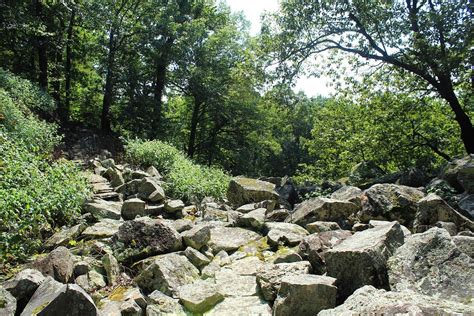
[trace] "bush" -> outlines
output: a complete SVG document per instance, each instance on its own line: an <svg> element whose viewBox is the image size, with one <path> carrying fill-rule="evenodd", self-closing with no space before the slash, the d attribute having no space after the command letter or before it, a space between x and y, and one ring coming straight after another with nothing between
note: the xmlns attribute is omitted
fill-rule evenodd
<svg viewBox="0 0 474 316"><path fill-rule="evenodd" d="M208 196L220 199L224 198L230 178L230 176L220 169L198 165L187 158L178 150L169 144L156 140L152 141L132 140L126 145L126 159L131 163L139 166L146 167L153 166L163 173L166 181L166 189L173 197L185 200L201 199Z"/></svg>
<svg viewBox="0 0 474 316"><path fill-rule="evenodd" d="M42 242L44 232L50 232L57 227L72 223L73 219L80 214L80 209L89 192L88 184L73 164L64 160L51 161L52 151L59 143L62 138L58 135L56 125L39 120L30 109L38 109L42 111L48 109L50 98L26 80L17 78L0 70L0 266L6 263L25 259L31 254L38 250Z"/></svg>

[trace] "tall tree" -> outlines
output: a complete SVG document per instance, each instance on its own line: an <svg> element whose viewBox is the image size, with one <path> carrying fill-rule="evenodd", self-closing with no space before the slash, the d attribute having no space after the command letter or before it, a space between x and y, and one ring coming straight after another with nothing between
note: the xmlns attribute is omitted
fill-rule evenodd
<svg viewBox="0 0 474 316"><path fill-rule="evenodd" d="M281 11L268 20L265 28L269 33L278 30L277 36L268 35L267 39L271 46L276 47L277 55L283 66L289 66L294 71L300 69L302 63L314 54L335 49L367 59L390 65L403 72L411 73L448 103L460 128L461 138L468 153L474 153L474 132L468 109L473 104L466 104L460 97L460 87L469 82L470 71L469 66L470 51L474 34L472 30L472 20L469 8L471 2L467 0L452 1L434 0L401 0L380 2L375 6L373 2L363 0L339 1L325 0L316 1L310 0L286 0L281 3ZM472 102L472 89L466 100Z"/></svg>

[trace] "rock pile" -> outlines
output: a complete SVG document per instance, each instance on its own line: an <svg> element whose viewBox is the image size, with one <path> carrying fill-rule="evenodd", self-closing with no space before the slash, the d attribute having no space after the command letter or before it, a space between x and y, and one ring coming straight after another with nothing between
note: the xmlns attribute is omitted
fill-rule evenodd
<svg viewBox="0 0 474 316"><path fill-rule="evenodd" d="M45 254L31 260L20 272L0 286L0 315L236 315L271 315L410 314L474 314L474 225L465 209L452 204L430 190L391 183L368 185L365 191L353 186L344 186L327 196L306 200L292 208L295 200L290 180L234 178L229 185L228 201L213 201L207 198L197 205L171 199L166 195L165 184L158 171L151 166L146 172L115 164L112 159L92 162L93 173L87 175L96 195L83 206L84 214L75 226L62 228L44 243ZM450 164L443 174L443 179L456 190L465 190L460 201L472 195L472 156ZM370 168L358 175L357 182L367 184L362 175L379 171Z"/></svg>

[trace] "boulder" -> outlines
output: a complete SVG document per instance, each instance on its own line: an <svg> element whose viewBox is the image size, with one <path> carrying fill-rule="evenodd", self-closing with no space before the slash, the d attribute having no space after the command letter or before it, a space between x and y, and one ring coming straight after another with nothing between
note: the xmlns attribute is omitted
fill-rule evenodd
<svg viewBox="0 0 474 316"><path fill-rule="evenodd" d="M430 177L423 171L419 169L415 168L410 168L410 169L402 173L396 182L396 184L408 186L413 187L422 187L426 186L430 179Z"/></svg>
<svg viewBox="0 0 474 316"><path fill-rule="evenodd" d="M91 202L84 204L84 211L91 214L95 220L100 220L106 218L118 220L121 218L121 207L122 207L121 203L113 202L106 201L101 199L96 199Z"/></svg>
<svg viewBox="0 0 474 316"><path fill-rule="evenodd" d="M388 261L388 272L391 288L400 291L407 289L412 290L427 295L439 297L459 302L472 304L472 299L474 296L474 289L472 286L474 283L474 261L470 256L462 252L456 245L447 231L439 228L432 228L424 233L414 234L407 238L404 245L397 249L395 253Z"/></svg>
<svg viewBox="0 0 474 316"><path fill-rule="evenodd" d="M339 189L331 194L330 197L331 199L338 200L348 201L353 203L357 205L360 205L361 201L362 190L356 187L352 186L344 186Z"/></svg>
<svg viewBox="0 0 474 316"><path fill-rule="evenodd" d="M188 219L179 219L175 220L169 220L167 223L177 231L180 233L182 233L185 231L190 230L192 229L194 225L192 221Z"/></svg>
<svg viewBox="0 0 474 316"><path fill-rule="evenodd" d="M118 187L124 184L125 183L122 172L117 169L113 167L109 167L104 173L103 176L109 180L112 187Z"/></svg>
<svg viewBox="0 0 474 316"><path fill-rule="evenodd" d="M262 266L259 270L256 275L256 279L263 297L266 301L273 302L276 298L278 292L280 288L281 280L286 276L294 276L302 274L309 274L311 271L311 266L309 262L305 261L300 262L288 263L271 264Z"/></svg>
<svg viewBox="0 0 474 316"><path fill-rule="evenodd" d="M108 297L99 302L101 315L120 315L141 316L147 307L147 303L144 296L143 296L138 288L128 287L122 286L118 286L112 291Z"/></svg>
<svg viewBox="0 0 474 316"><path fill-rule="evenodd" d="M146 172L148 175L157 179L161 179L162 177L158 170L153 166L151 166L147 168Z"/></svg>
<svg viewBox="0 0 474 316"><path fill-rule="evenodd" d="M44 246L45 249L52 249L59 246L66 246L72 241L78 238L81 234L87 227L87 224L82 223L69 228L64 228L57 232L52 236L45 241Z"/></svg>
<svg viewBox="0 0 474 316"><path fill-rule="evenodd" d="M474 222L462 215L450 206L440 197L434 194L430 194L418 201L418 211L416 214L414 224L413 224L415 231L419 232L423 231L422 226L426 226L433 227L438 221L447 222L454 222L460 231L465 228L474 231Z"/></svg>
<svg viewBox="0 0 474 316"><path fill-rule="evenodd" d="M357 290L341 305L333 309L322 310L318 315L323 316L350 315L469 315L474 313L474 307L446 300L445 298L435 298L413 291L406 290L402 291L387 291L367 285Z"/></svg>
<svg viewBox="0 0 474 316"><path fill-rule="evenodd" d="M163 255L154 257L147 266L135 279L136 284L145 291L151 292L155 290L158 290L165 294L176 297L178 296L178 289L183 285L192 283L199 278L199 270L184 256L174 253L173 253Z"/></svg>
<svg viewBox="0 0 474 316"><path fill-rule="evenodd" d="M269 259L267 259L267 261L271 261L275 264L282 263L289 263L298 262L303 260L302 258L295 249L290 248L286 247L279 247L279 248L273 256Z"/></svg>
<svg viewBox="0 0 474 316"><path fill-rule="evenodd" d="M75 280L77 285L78 285L82 288L88 292L92 292L102 288L106 286L107 285L104 276L100 273L95 270L90 270L90 271L83 275L78 276Z"/></svg>
<svg viewBox="0 0 474 316"><path fill-rule="evenodd" d="M360 210L359 206L351 202L326 198L314 198L297 205L296 206L290 218L285 221L290 222L303 226L316 221L332 221L337 222L340 224L344 224L349 217Z"/></svg>
<svg viewBox="0 0 474 316"><path fill-rule="evenodd" d="M207 244L211 237L211 231L210 226L202 225L197 225L190 229L182 233L181 234L183 240L186 245L198 250L202 248L203 246Z"/></svg>
<svg viewBox="0 0 474 316"><path fill-rule="evenodd" d="M300 315L316 315L322 310L335 307L336 303L337 288L335 285L336 279L327 276L307 275L287 276L282 279L280 289L273 308L273 316Z"/></svg>
<svg viewBox="0 0 474 316"><path fill-rule="evenodd" d="M114 250L115 256L119 262L135 262L141 259L160 254L182 250L183 246L181 235L170 226L160 219L152 219L147 217L143 217L132 221L127 221L122 225L114 236Z"/></svg>
<svg viewBox="0 0 474 316"><path fill-rule="evenodd" d="M107 281L110 286L115 285L120 274L120 268L119 264L117 260L112 254L108 253L109 254L105 254L102 258L102 264L106 272L107 277Z"/></svg>
<svg viewBox="0 0 474 316"><path fill-rule="evenodd" d="M186 316L187 314L184 309L182 305L180 304L178 299L174 299L164 294L159 291L153 291L148 297L149 304L146 309L146 316Z"/></svg>
<svg viewBox="0 0 474 316"><path fill-rule="evenodd" d="M346 230L333 230L335 231L330 231L316 234L312 234L306 237L302 240L298 246L299 251L298 252L304 260L308 260L311 264L313 272L317 274L322 274L326 272L325 263L324 257L326 252L334 247L346 239L352 236L351 232Z"/></svg>
<svg viewBox="0 0 474 316"><path fill-rule="evenodd" d="M453 236L452 239L454 243L458 248L459 250L474 259L474 237L472 236Z"/></svg>
<svg viewBox="0 0 474 316"><path fill-rule="evenodd" d="M252 275L240 275L235 271L231 269L224 268L215 272L215 281L218 287L218 291L226 297L231 296L252 296L257 295L258 291L257 286L256 277Z"/></svg>
<svg viewBox="0 0 474 316"><path fill-rule="evenodd" d="M165 198L165 193L162 187L152 178L143 178L141 183L138 187L138 192L140 196L152 202L159 202L164 200Z"/></svg>
<svg viewBox="0 0 474 316"><path fill-rule="evenodd" d="M251 242L256 241L262 237L258 234L246 229L235 227L227 227L217 226L210 229L211 236L208 242L208 246L212 248L213 253L217 253L222 250L227 251L232 251L236 250L240 247Z"/></svg>
<svg viewBox="0 0 474 316"><path fill-rule="evenodd" d="M241 177L235 177L230 181L229 186L227 193L227 197L230 203L237 207L245 204L258 202L267 200L279 201L279 196L275 189L275 185L269 182L249 178Z"/></svg>
<svg viewBox="0 0 474 316"><path fill-rule="evenodd" d="M201 268L206 265L210 263L210 261L208 257L201 253L197 250L191 247L187 247L184 252L184 255L188 258L190 262L196 266L197 268Z"/></svg>
<svg viewBox="0 0 474 316"><path fill-rule="evenodd" d="M100 315L92 299L82 288L75 284L63 284L56 281L52 278L48 276L37 289L21 314L21 316L39 315L63 315L66 310L68 315L75 316L93 316Z"/></svg>
<svg viewBox="0 0 474 316"><path fill-rule="evenodd" d="M210 281L199 280L195 283L184 285L179 288L179 298L182 304L190 311L194 313L203 313L207 311L213 307L225 298L221 293L219 293L217 285Z"/></svg>
<svg viewBox="0 0 474 316"><path fill-rule="evenodd" d="M171 213L175 213L181 211L185 206L184 202L180 200L169 200L165 202L165 206L164 208L166 212Z"/></svg>
<svg viewBox="0 0 474 316"><path fill-rule="evenodd" d="M246 227L257 230L261 230L264 224L265 220L266 209L264 208L258 208L238 218L237 222L237 226L242 227Z"/></svg>
<svg viewBox="0 0 474 316"><path fill-rule="evenodd" d="M138 189L142 182L142 180L140 179L135 179L130 181L129 181L117 188L115 188L115 191L122 194L126 197L136 194L138 194Z"/></svg>
<svg viewBox="0 0 474 316"><path fill-rule="evenodd" d="M265 219L267 222L283 222L290 216L290 212L286 209L275 209L275 210L268 212L267 210L266 214Z"/></svg>
<svg viewBox="0 0 474 316"><path fill-rule="evenodd" d="M359 219L363 222L367 222L372 219L392 221L396 220L401 224L411 228L418 208L418 203L425 195L422 191L410 187L392 184L377 184L364 191L362 198L362 210L358 214Z"/></svg>
<svg viewBox="0 0 474 316"><path fill-rule="evenodd" d="M237 259L230 264L226 265L225 266L226 269L229 269L239 275L251 275L255 276L260 268L261 268L266 264L257 257L253 256L247 256L240 259Z"/></svg>
<svg viewBox="0 0 474 316"><path fill-rule="evenodd" d="M262 316L271 316L272 314L270 306L264 301L257 296L248 296L246 297L227 297L221 302L215 306L215 307L205 314L205 316L223 316L221 315L230 316L255 315Z"/></svg>
<svg viewBox="0 0 474 316"><path fill-rule="evenodd" d="M269 245L275 248L281 245L291 246L295 246L299 244L303 238L309 234L305 229L298 225L290 223L269 222L264 225L264 231L266 232Z"/></svg>
<svg viewBox="0 0 474 316"><path fill-rule="evenodd" d="M9 316L14 316L17 308L17 302L14 296L1 286L0 287L0 315Z"/></svg>
<svg viewBox="0 0 474 316"><path fill-rule="evenodd" d="M468 216L471 220L474 219L474 194L470 194L463 197L458 201L458 206L461 211Z"/></svg>
<svg viewBox="0 0 474 316"><path fill-rule="evenodd" d="M470 194L474 194L474 154L471 154L459 159L456 159L452 161L445 167L440 176L440 178L444 179L453 187L460 191L465 191Z"/></svg>
<svg viewBox="0 0 474 316"><path fill-rule="evenodd" d="M103 219L92 226L87 227L82 233L81 236L87 239L98 239L111 237L118 232L119 228L124 222L119 220L107 219Z"/></svg>
<svg viewBox="0 0 474 316"><path fill-rule="evenodd" d="M38 270L32 269L25 269L18 273L14 278L7 281L2 284L3 288L12 294L16 299L18 303L18 309L21 310L25 306L32 296L36 290L41 284L45 278ZM0 306L0 315L4 315L1 312L1 303ZM2 295L0 289L0 298Z"/></svg>
<svg viewBox="0 0 474 316"><path fill-rule="evenodd" d="M386 225L377 226L377 227L356 233L343 241L325 253L325 259L327 270L327 275L337 278L338 282L339 294L342 299L348 297L356 289L365 285L372 285L382 288L388 288L389 285L386 264L387 260L404 241L404 235L400 226L397 222L393 222Z"/></svg>
<svg viewBox="0 0 474 316"><path fill-rule="evenodd" d="M136 198L133 198L128 200L124 201L121 209L121 213L122 217L126 220L132 220L136 218L138 216L140 217L145 215L145 211L146 203L140 199Z"/></svg>
<svg viewBox="0 0 474 316"><path fill-rule="evenodd" d="M341 229L339 225L335 222L315 221L317 222L310 223L305 226L307 231L312 234L314 233L318 233L330 231L335 230L339 230Z"/></svg>
<svg viewBox="0 0 474 316"><path fill-rule="evenodd" d="M72 254L66 247L60 246L51 252L44 258L37 261L33 264L34 268L41 272L43 275L52 277L58 281L64 283L68 283L73 275L74 267L74 259Z"/></svg>
<svg viewBox="0 0 474 316"><path fill-rule="evenodd" d="M257 203L248 203L250 204L245 204L237 208L236 211L244 214L248 213L256 209L257 207L254 205Z"/></svg>

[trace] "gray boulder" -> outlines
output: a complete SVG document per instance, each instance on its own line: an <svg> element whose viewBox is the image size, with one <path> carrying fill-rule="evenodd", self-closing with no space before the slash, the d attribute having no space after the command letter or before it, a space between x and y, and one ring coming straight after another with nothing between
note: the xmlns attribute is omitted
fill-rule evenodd
<svg viewBox="0 0 474 316"><path fill-rule="evenodd" d="M153 257L147 266L135 279L136 284L145 291L151 292L155 290L159 290L163 293L171 296L178 297L180 287L186 284L190 284L199 278L199 270L184 256L174 253Z"/></svg>
<svg viewBox="0 0 474 316"><path fill-rule="evenodd" d="M266 301L273 302L276 298L278 292L280 288L281 280L286 276L294 276L302 274L309 274L311 271L311 266L309 262L305 261L300 262L272 264L264 265L259 269L256 275L256 279L263 297Z"/></svg>
<svg viewBox="0 0 474 316"><path fill-rule="evenodd" d="M268 304L257 296L241 296L239 297L227 297L221 302L208 312L207 311L206 316L238 316L249 315L268 316L272 316L271 308Z"/></svg>
<svg viewBox="0 0 474 316"><path fill-rule="evenodd" d="M122 286L118 286L113 290L107 298L101 300L99 304L100 310L101 315L117 315L138 316L142 316L147 306L145 298L138 288L128 287Z"/></svg>
<svg viewBox="0 0 474 316"><path fill-rule="evenodd" d="M164 210L169 213L175 213L181 211L185 206L184 202L180 200L169 200L165 202L165 205Z"/></svg>
<svg viewBox="0 0 474 316"><path fill-rule="evenodd" d="M456 159L452 161L445 167L440 176L441 178L446 180L449 184L460 191L465 191L470 194L474 194L474 154L471 154L459 159Z"/></svg>
<svg viewBox="0 0 474 316"><path fill-rule="evenodd" d="M186 316L187 314L184 309L182 305L180 304L178 299L174 299L164 294L159 291L153 291L148 297L149 304L146 309L146 316Z"/></svg>
<svg viewBox="0 0 474 316"><path fill-rule="evenodd" d="M386 264L387 260L404 241L404 235L400 226L397 222L393 222L386 225L377 226L377 227L356 233L325 253L325 259L327 271L327 275L335 277L338 281L339 294L341 298L345 298L352 294L356 289L365 285L373 285L380 288L388 288L389 285Z"/></svg>
<svg viewBox="0 0 474 316"><path fill-rule="evenodd" d="M465 196L459 200L458 205L461 211L465 212L463 213L470 216L470 219L474 219L474 194L470 194Z"/></svg>
<svg viewBox="0 0 474 316"><path fill-rule="evenodd" d="M183 305L190 311L194 313L203 313L207 311L213 307L218 303L224 299L224 296L219 292L216 284L208 280L199 280L194 283L181 286L179 289L179 298Z"/></svg>
<svg viewBox="0 0 474 316"><path fill-rule="evenodd" d="M245 204L252 203L260 202L266 200L279 201L279 196L275 189L275 185L269 182L249 178L241 177L235 177L230 181L229 186L227 193L227 197L230 203L237 207Z"/></svg>
<svg viewBox="0 0 474 316"><path fill-rule="evenodd" d="M210 259L203 254L201 253L197 250L191 247L187 247L184 252L184 255L188 258L190 262L196 266L197 268L201 268L206 265L210 263Z"/></svg>
<svg viewBox="0 0 474 316"><path fill-rule="evenodd" d="M357 290L341 305L333 309L322 310L318 315L321 316L337 316L342 315L346 316L355 315L470 315L474 313L474 307L447 300L444 298L435 298L413 291L408 290L400 291L387 291L367 285Z"/></svg>
<svg viewBox="0 0 474 316"><path fill-rule="evenodd" d="M145 211L146 203L140 199L136 198L133 198L128 200L124 201L121 209L121 213L122 217L126 220L132 220L136 218L138 216L140 217L145 215Z"/></svg>
<svg viewBox="0 0 474 316"><path fill-rule="evenodd" d="M439 228L433 228L423 233L412 235L406 239L405 244L396 250L395 254L388 261L388 272L391 288L399 291L409 289L423 294L447 299L464 303L471 303L474 296L474 289L472 285L474 284L474 261L470 256L462 252L456 245L447 231Z"/></svg>
<svg viewBox="0 0 474 316"><path fill-rule="evenodd" d="M186 245L198 250L202 248L210 240L211 236L211 231L210 226L204 225L197 225L190 229L182 233L181 234L183 240Z"/></svg>
<svg viewBox="0 0 474 316"><path fill-rule="evenodd" d="M339 230L341 229L339 225L335 222L317 221L316 222L310 223L306 225L306 228L308 232L312 234L314 233L318 233L330 231L335 230Z"/></svg>
<svg viewBox="0 0 474 316"><path fill-rule="evenodd" d="M339 200L343 200L351 202L355 204L360 205L361 201L362 190L356 187L352 186L344 186L332 193L330 197L332 199Z"/></svg>
<svg viewBox="0 0 474 316"><path fill-rule="evenodd" d="M93 225L88 227L82 232L81 236L87 239L99 239L111 237L118 232L119 228L124 222L119 220L107 219L103 219Z"/></svg>
<svg viewBox="0 0 474 316"><path fill-rule="evenodd" d="M454 243L458 248L459 250L474 259L474 237L472 236L453 236L452 239Z"/></svg>
<svg viewBox="0 0 474 316"><path fill-rule="evenodd" d="M335 307L336 303L337 288L335 285L336 279L327 276L307 275L299 275L295 276L287 276L282 279L280 289L277 298L273 307L273 316L299 315L315 315L322 310Z"/></svg>
<svg viewBox="0 0 474 316"><path fill-rule="evenodd" d="M52 249L59 246L66 246L72 241L78 238L81 234L87 227L87 225L82 223L69 228L64 228L57 232L52 236L45 241L44 246L45 249Z"/></svg>
<svg viewBox="0 0 474 316"><path fill-rule="evenodd" d="M115 256L119 262L126 262L131 263L149 257L160 254L182 250L183 246L181 235L170 226L160 219L152 219L147 217L143 217L132 221L127 221L122 225L114 236L114 250Z"/></svg>
<svg viewBox="0 0 474 316"><path fill-rule="evenodd" d="M269 245L276 248L280 245L295 246L299 244L303 238L309 234L305 229L298 225L290 223L269 222L264 225L264 231L266 232Z"/></svg>
<svg viewBox="0 0 474 316"><path fill-rule="evenodd" d="M1 286L0 287L0 315L10 316L14 316L17 308L17 302L14 296Z"/></svg>
<svg viewBox="0 0 474 316"><path fill-rule="evenodd" d="M236 250L240 247L251 242L256 241L262 237L258 234L246 229L235 227L227 227L217 226L210 229L211 236L207 246L212 247L213 253L217 253L222 250L227 251L232 251Z"/></svg>
<svg viewBox="0 0 474 316"><path fill-rule="evenodd" d="M18 273L14 278L7 281L2 284L3 288L9 292L15 297L18 302L18 306L24 307L36 290L41 284L45 278L38 270L32 269L25 269Z"/></svg>
<svg viewBox="0 0 474 316"><path fill-rule="evenodd" d="M21 316L39 315L64 315L65 311L67 311L67 315L76 316L93 316L100 315L92 299L82 288L75 284L63 284L56 281L52 278L48 276L37 289L21 314Z"/></svg>
<svg viewBox="0 0 474 316"><path fill-rule="evenodd" d="M358 216L362 222L367 222L372 219L392 221L396 220L401 224L408 227L412 227L418 207L417 203L426 195L423 192L417 189L405 186L384 183L386 184L377 184L364 191L364 195L362 197L362 209Z"/></svg>
<svg viewBox="0 0 474 316"><path fill-rule="evenodd" d="M141 183L138 187L138 192L140 196L152 202L159 202L164 200L165 198L165 193L162 187L152 178L144 178Z"/></svg>
<svg viewBox="0 0 474 316"><path fill-rule="evenodd" d="M52 277L58 281L63 283L67 283L72 278L74 270L74 259L72 254L66 247L60 246L51 252L44 258L37 261L33 264L34 268L41 272L43 275Z"/></svg>
<svg viewBox="0 0 474 316"><path fill-rule="evenodd" d="M113 202L106 201L101 199L96 199L91 202L84 204L84 211L91 214L95 218L93 219L99 220L105 218L113 219L118 220L121 218L121 207L122 207L121 203Z"/></svg>
<svg viewBox="0 0 474 316"><path fill-rule="evenodd" d="M316 221L331 221L338 222L339 224L343 223L353 214L360 210L359 206L351 202L326 198L314 198L297 205L296 206L290 218L285 221L290 222L303 226Z"/></svg>
<svg viewBox="0 0 474 316"><path fill-rule="evenodd" d="M237 219L237 226L244 227L246 227L257 230L261 230L264 224L265 220L266 209L264 208L258 208L246 214L245 214Z"/></svg>

